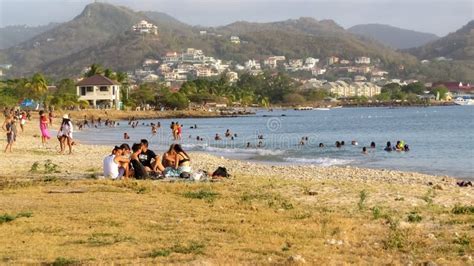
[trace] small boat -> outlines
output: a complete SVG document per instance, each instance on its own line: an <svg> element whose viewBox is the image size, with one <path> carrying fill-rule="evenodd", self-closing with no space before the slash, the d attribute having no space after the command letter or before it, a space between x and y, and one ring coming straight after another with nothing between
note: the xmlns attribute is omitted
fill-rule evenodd
<svg viewBox="0 0 474 266"><path fill-rule="evenodd" d="M457 97L454 101L455 104L464 106L465 105L474 105L474 99L473 99L469 96L459 96L461 97Z"/></svg>
<svg viewBox="0 0 474 266"><path fill-rule="evenodd" d="M343 107L341 106L336 106L334 107L330 108L332 109L339 109Z"/></svg>
<svg viewBox="0 0 474 266"><path fill-rule="evenodd" d="M323 111L327 111L331 109L329 108L315 108L314 110Z"/></svg>
<svg viewBox="0 0 474 266"><path fill-rule="evenodd" d="M299 110L297 111L306 110L313 110L313 107L307 106L305 107L297 107L293 109L295 110Z"/></svg>

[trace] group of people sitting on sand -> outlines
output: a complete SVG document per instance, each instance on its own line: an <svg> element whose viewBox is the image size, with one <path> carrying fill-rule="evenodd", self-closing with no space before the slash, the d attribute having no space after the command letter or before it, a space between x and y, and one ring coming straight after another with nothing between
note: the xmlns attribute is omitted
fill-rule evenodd
<svg viewBox="0 0 474 266"><path fill-rule="evenodd" d="M105 157L103 161L103 166L104 176L114 179L129 178L133 177L137 179L158 179L166 177L183 178L189 178L192 172L189 155L185 152L179 144L171 144L169 149L161 156L149 149L149 143L145 138L138 143L133 144L131 148L125 143L119 146L115 146L111 154Z"/></svg>

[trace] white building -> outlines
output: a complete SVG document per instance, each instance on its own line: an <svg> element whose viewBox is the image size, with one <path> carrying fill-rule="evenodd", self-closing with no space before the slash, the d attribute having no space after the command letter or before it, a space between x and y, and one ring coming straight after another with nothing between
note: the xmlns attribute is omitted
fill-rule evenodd
<svg viewBox="0 0 474 266"><path fill-rule="evenodd" d="M369 57L358 57L355 59L355 63L358 64L370 64L371 60Z"/></svg>
<svg viewBox="0 0 474 266"><path fill-rule="evenodd" d="M261 69L261 65L256 60L252 59L253 60L249 60L243 65L245 65L245 69L250 70L259 70Z"/></svg>
<svg viewBox="0 0 474 266"><path fill-rule="evenodd" d="M372 97L377 95L381 93L381 87L369 82L358 82L348 83L344 81L337 81L335 82L328 82L323 85L323 88L334 94L338 95L340 97L354 97L359 96Z"/></svg>
<svg viewBox="0 0 474 266"><path fill-rule="evenodd" d="M313 68L312 73L313 76L316 76L325 74L327 70L324 68Z"/></svg>
<svg viewBox="0 0 474 266"><path fill-rule="evenodd" d="M308 70L313 68L316 67L317 63L319 63L319 59L314 58L310 57L308 57L307 59L306 57L303 68Z"/></svg>
<svg viewBox="0 0 474 266"><path fill-rule="evenodd" d="M120 109L120 83L98 74L95 75L87 78L85 78L76 84L77 95L79 96L79 100L83 100L86 101L95 108L98 106L101 106L111 108L114 106L116 109Z"/></svg>
<svg viewBox="0 0 474 266"><path fill-rule="evenodd" d="M278 62L280 61L284 61L286 60L285 56L271 56L264 60L264 65L271 68L276 68L278 66Z"/></svg>
<svg viewBox="0 0 474 266"><path fill-rule="evenodd" d="M142 81L146 83L154 82L159 80L159 76L155 74L149 74L143 78Z"/></svg>
<svg viewBox="0 0 474 266"><path fill-rule="evenodd" d="M156 35L158 34L158 30L157 26L153 25L153 24L146 21L147 20L143 20L141 21L133 26L132 25L132 30L137 33L144 34L151 34Z"/></svg>
<svg viewBox="0 0 474 266"><path fill-rule="evenodd" d="M241 42L239 37L237 36L231 36L230 38L230 42L236 44L240 44L240 42Z"/></svg>

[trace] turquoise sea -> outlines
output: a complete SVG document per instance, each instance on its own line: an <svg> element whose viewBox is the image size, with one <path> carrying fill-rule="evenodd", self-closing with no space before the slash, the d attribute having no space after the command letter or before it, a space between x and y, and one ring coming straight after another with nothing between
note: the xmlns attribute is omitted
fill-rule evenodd
<svg viewBox="0 0 474 266"><path fill-rule="evenodd" d="M257 111L256 115L242 117L141 120L138 127L132 128L128 125L128 121L119 121L119 125L114 128L94 127L85 129L76 133L76 137L83 143L117 145L125 142L131 144L143 138L149 139L152 149L161 153L173 142L169 126L172 121L177 121L183 125L182 144L186 150L207 152L221 156L245 160L260 161L272 164L309 164L322 166L345 165L374 168L381 168L420 172L438 175L447 175L474 180L474 106L450 106L445 107L383 108L344 108L325 111L320 110L300 111L291 110ZM410 152L387 152L383 150L388 140L395 146L396 140L404 140L410 147ZM153 137L149 123L161 123L158 134ZM227 129L237 136L232 139L223 135ZM341 149L335 146L335 141L344 141L345 145ZM123 141L123 132L129 133L131 140ZM362 146L367 146L368 154L361 154ZM213 140L216 133L223 137L220 141ZM308 138L304 145L299 145L303 136ZM369 148L371 142L375 142L376 148ZM359 145L350 145L354 139ZM319 148L319 143L324 143L324 148ZM197 141L197 135L204 140ZM263 135L263 139L259 139L258 135ZM191 129L195 124L198 129ZM261 140L261 147L256 147Z"/></svg>

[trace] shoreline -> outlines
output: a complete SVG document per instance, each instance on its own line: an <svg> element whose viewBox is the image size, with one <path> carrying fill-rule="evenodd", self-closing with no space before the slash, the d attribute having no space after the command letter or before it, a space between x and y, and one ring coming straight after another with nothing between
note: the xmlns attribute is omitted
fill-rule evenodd
<svg viewBox="0 0 474 266"><path fill-rule="evenodd" d="M52 137L46 147L41 147L40 131L36 127L37 119L27 122L24 133L20 133L13 147L13 154L5 153L1 154L4 158L0 163L0 167L3 171L3 176L12 176L11 172L18 176L30 174L30 166L35 162L39 160L50 160L54 163L60 165L64 163L70 167L75 173L67 173L71 178L76 179L87 175L85 169L80 172L80 168L86 168L90 167L101 168L102 164L102 160L110 151L114 145L93 145L81 142L77 145L73 145L73 155L59 155L57 152L59 145L55 137L60 119L56 119L56 123L50 131ZM440 176L426 174L414 171L403 171L387 169L371 168L367 168L347 165L339 166L321 166L309 164L287 163L277 165L256 160L250 160L234 158L216 155L208 152L195 151L191 151L190 154L197 155L198 159L192 160L194 170L201 169L211 172L218 166L232 165L236 169L248 169L248 164L260 170L253 174L257 174L261 172L267 175L277 176L281 172L289 173L295 170L295 174L286 175L286 177L310 176L313 174L332 176L336 173L347 177L354 178L354 175L359 177L368 176L374 180L385 180L391 182L396 182L396 177L400 177L403 182L403 177L407 177L416 183L420 183L424 179L428 182L438 182L444 179L454 181L460 179L455 177L446 175ZM19 156L23 161L22 165L17 168L12 168L16 163ZM0 138L1 143L5 144L6 140L4 135ZM247 172L241 170L237 170L237 174L244 174ZM209 163L209 166L205 167L205 163ZM101 176L97 171L96 175Z"/></svg>

